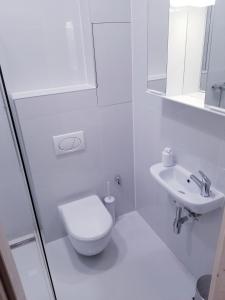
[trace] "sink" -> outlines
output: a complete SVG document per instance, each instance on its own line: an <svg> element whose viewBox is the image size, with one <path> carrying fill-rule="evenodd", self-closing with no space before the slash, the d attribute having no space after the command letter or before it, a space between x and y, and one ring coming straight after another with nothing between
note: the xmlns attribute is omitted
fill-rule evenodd
<svg viewBox="0 0 225 300"><path fill-rule="evenodd" d="M224 194L218 191L213 187L211 187L210 197L205 197L201 196L199 187L193 182L190 178L191 173L180 165L176 165L172 167L164 167L161 162L157 164L153 165L150 169L151 174L162 187L171 195L172 195L177 204L184 207L197 214L205 214L218 208L224 206L224 200L225 202Z"/></svg>

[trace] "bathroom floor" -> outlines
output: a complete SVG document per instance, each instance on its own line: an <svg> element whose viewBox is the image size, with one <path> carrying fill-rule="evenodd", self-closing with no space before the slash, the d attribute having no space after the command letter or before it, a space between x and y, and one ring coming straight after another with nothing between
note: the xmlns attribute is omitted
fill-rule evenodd
<svg viewBox="0 0 225 300"><path fill-rule="evenodd" d="M45 277L43 273L43 268L38 248L35 241L22 246L12 249L13 257L20 275L21 280L25 293L27 300L49 300L50 296L48 288Z"/></svg>
<svg viewBox="0 0 225 300"><path fill-rule="evenodd" d="M176 258L137 212L132 212L121 217L118 221L114 229L112 241L102 254L95 257L83 257L78 255L73 249L67 238L60 239L47 244L47 250L50 266L57 295L59 300L72 300L76 299L83 300L139 300L191 300L194 294L195 284L195 279Z"/></svg>

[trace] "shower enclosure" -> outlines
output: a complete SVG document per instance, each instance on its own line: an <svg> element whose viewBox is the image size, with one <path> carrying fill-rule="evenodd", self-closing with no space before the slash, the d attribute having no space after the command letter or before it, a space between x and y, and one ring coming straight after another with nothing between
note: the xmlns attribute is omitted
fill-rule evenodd
<svg viewBox="0 0 225 300"><path fill-rule="evenodd" d="M0 69L0 129L1 145L0 168L0 176L1 180L0 187L1 207L0 214L1 226L7 239L14 258L27 299L33 300L38 299L49 300L54 299L54 291L46 257L45 251L43 247L43 242L40 233L40 227L34 207L33 197L30 186L28 173L26 171L25 162L22 153L22 148L19 142L19 136L9 99L1 67Z"/></svg>
<svg viewBox="0 0 225 300"><path fill-rule="evenodd" d="M34 186L35 176L42 177L32 170L28 157L27 148L24 142L24 126L29 130L29 125L24 125L19 119L20 109L24 99L40 100L40 97L64 97L63 102L69 100L72 104L73 92L85 91L94 95L96 91L92 28L89 16L88 1L68 0L64 2L25 0L19 3L12 1L1 3L0 22L0 62L1 66L0 95L0 134L1 140L0 175L1 179L0 186L1 203L0 208L0 221L7 237L28 300L42 299L46 300L56 298L46 253L46 244L63 234L55 206L39 206L40 193L45 187ZM42 196L43 204L49 200ZM32 109L29 113L35 113Z"/></svg>

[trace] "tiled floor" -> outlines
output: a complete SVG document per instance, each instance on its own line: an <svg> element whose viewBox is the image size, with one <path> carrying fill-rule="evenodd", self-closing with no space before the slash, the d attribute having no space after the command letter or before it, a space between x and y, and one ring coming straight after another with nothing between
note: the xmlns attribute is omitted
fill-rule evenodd
<svg viewBox="0 0 225 300"><path fill-rule="evenodd" d="M149 300L191 300L194 294L195 280L192 276L176 258L137 212L133 212L124 216L118 221L114 230L112 240L110 244L101 255L90 258L81 257L75 252L67 238L57 240L48 244L47 249L48 256L58 300Z"/></svg>
<svg viewBox="0 0 225 300"><path fill-rule="evenodd" d="M12 252L19 273L24 289L27 300L51 300L50 296L43 268L41 261L40 254L38 250L36 242L32 242L27 244L13 249Z"/></svg>

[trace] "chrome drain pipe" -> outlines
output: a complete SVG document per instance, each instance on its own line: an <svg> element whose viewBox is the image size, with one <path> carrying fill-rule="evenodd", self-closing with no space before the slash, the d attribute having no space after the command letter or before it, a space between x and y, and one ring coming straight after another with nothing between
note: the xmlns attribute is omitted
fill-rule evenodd
<svg viewBox="0 0 225 300"><path fill-rule="evenodd" d="M181 233L182 225L188 222L199 221L199 219L200 215L192 212L189 210L185 208L181 207L176 207L176 213L175 218L173 224L173 229L174 233L178 235L179 234Z"/></svg>

